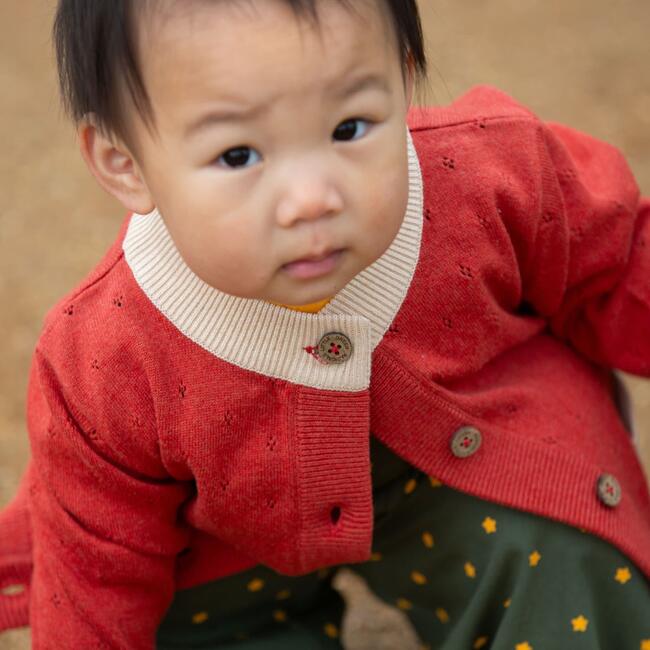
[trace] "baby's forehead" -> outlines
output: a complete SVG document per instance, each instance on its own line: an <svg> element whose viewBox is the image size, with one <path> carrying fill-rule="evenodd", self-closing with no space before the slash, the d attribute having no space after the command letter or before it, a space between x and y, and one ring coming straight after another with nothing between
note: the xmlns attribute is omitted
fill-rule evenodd
<svg viewBox="0 0 650 650"><path fill-rule="evenodd" d="M164 46L182 45L184 41L191 41L196 31L208 28L215 30L215 41L222 30L237 31L243 36L245 32L256 32L259 38L259 27L262 22L274 21L275 30L266 33L268 39L294 28L303 34L308 31L322 39L324 32L328 33L330 26L327 18L332 8L344 11L349 22L354 20L368 37L377 36L386 44L396 37L396 26L384 0L271 0L182 0L139 0L132 4L132 27L137 35L137 42L142 53L157 45ZM242 41L232 56L242 55L248 44ZM381 36L368 27L381 25L383 29Z"/></svg>
<svg viewBox="0 0 650 650"><path fill-rule="evenodd" d="M385 71L399 63L397 48L390 46L385 37L386 20L377 9L378 2L364 2L352 9L334 0L322 1L318 24L310 22L308 17L293 14L289 0L276 0L253 3L228 0L191 0L186 3L162 2L163 6L150 15L150 20L143 14L142 42L140 52L144 75L153 92L152 100L157 104L156 91L163 93L176 103L195 90L197 95L214 93L232 95L234 99L264 92L275 81L281 80L289 89L292 80L305 88L313 78L314 86L321 82L328 87L335 81L358 68L371 66ZM241 10L252 4L254 9Z"/></svg>
<svg viewBox="0 0 650 650"><path fill-rule="evenodd" d="M351 110L384 110L406 90L406 78L397 29L376 7L382 0L355 3L351 10L338 0L315 0L320 8L318 24L312 25L308 19L296 18L290 7L290 0L248 0L242 4L231 0L164 0L158 13L158 0L143 0L141 35L136 35L135 68L142 94L130 92L123 77L119 82L118 96L123 97L130 141L137 142L151 140L157 145L187 147L209 142L204 130L191 130L208 113L241 115L251 111L250 120L212 120L212 134L244 133L244 128L258 124L278 139L288 126L287 116L303 121L310 115L314 126L329 119L333 112L348 104ZM358 100L345 91L362 77L374 74L381 78L387 90L357 92ZM265 106L268 110L251 113L258 106ZM242 5L254 5L254 9L241 10ZM386 38L387 29L393 32L391 38Z"/></svg>

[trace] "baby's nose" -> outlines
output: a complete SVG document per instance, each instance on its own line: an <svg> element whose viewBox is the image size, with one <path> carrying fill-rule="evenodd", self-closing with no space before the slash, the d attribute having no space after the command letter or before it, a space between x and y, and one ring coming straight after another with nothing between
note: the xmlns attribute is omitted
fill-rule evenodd
<svg viewBox="0 0 650 650"><path fill-rule="evenodd" d="M277 212L278 223L284 227L289 227L299 220L306 220L310 221L340 213L344 206L341 191L331 183L324 180L313 180L309 182L296 182L285 194L278 205Z"/></svg>

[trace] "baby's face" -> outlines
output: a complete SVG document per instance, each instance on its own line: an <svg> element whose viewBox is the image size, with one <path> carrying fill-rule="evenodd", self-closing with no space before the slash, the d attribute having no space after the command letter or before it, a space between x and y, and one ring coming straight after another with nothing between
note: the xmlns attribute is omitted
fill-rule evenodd
<svg viewBox="0 0 650 650"><path fill-rule="evenodd" d="M278 0L254 0L248 3L216 2L168 3L168 13L149 16L141 22L140 44L143 77L153 105L159 135L152 139L140 121L134 127L140 146L140 168L150 195L186 263L203 281L231 295L295 305L314 302L334 294L384 253L400 229L408 199L406 116L412 92L412 76L403 81L395 33L379 2L356 2L360 16L331 1L319 3L322 36L306 22L297 22L290 8ZM331 269L305 278L285 264L332 249L342 250ZM357 83L372 75L374 82Z"/></svg>

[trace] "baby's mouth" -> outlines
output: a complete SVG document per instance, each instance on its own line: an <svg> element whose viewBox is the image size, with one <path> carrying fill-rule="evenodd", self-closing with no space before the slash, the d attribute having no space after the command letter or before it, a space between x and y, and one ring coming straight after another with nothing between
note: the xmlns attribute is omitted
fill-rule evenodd
<svg viewBox="0 0 650 650"><path fill-rule="evenodd" d="M294 277L299 278L307 278L316 277L331 272L338 264L346 249L338 249L317 257L305 258L283 265L281 268Z"/></svg>

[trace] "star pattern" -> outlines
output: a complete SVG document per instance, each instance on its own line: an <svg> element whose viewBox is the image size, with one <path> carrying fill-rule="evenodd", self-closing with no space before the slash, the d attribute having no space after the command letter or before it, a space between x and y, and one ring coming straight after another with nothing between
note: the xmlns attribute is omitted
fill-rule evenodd
<svg viewBox="0 0 650 650"><path fill-rule="evenodd" d="M444 530L436 531L434 525L430 523L427 530L421 530L419 534L422 545L427 549L433 549L437 546L444 546L448 541ZM596 627L598 622L591 609L583 609L581 613L569 619L573 633L584 634L586 639L592 638L587 634L592 618ZM251 573L242 583L242 587L251 592L259 592L265 589L270 589L273 583ZM620 584L625 584L632 580L633 574L630 566L618 566L612 562L608 570ZM415 588L420 595L427 592L429 581L424 572L412 570L403 577L420 586ZM467 578L476 579L479 574L476 566L472 561L456 556L456 571L462 570ZM411 595L412 600L405 597L395 597L394 606L403 612L415 611L423 604ZM456 618L457 610L452 607L450 611L440 606L433 609L433 613L441 624L448 624ZM275 609L269 611L269 616L279 625L285 625L292 620L287 609ZM535 573L534 581L541 580L551 569L556 570L554 563L555 558L552 553L546 551L545 570ZM333 639L340 637L341 632L334 622L321 623L321 633ZM487 515L482 521L481 525L487 535L496 533L498 521ZM487 636L476 636L471 646L472 650L487 650L491 638ZM193 624L202 624L214 614L208 611L196 611L190 615ZM542 555L538 547L528 554L529 567L537 567L542 559ZM273 591L275 601L286 600L294 597L290 589L283 589L277 592L277 587ZM510 607L513 598L507 597L507 592L498 594L495 592L496 603L501 602L504 608ZM514 650L535 650L527 639L508 647ZM636 646L642 650L650 650L650 638L641 639L637 636ZM381 552L373 551L369 561L380 562L385 561ZM419 552L422 558L432 556L437 550L425 550L419 545ZM314 574L322 578L331 571L331 568L320 568ZM481 557L472 553L471 557L481 566ZM416 487L408 487L403 492L409 495ZM532 643L539 644L540 638L531 638ZM552 571L546 579L553 579L555 575ZM426 572L428 565L424 564L421 568ZM427 648L427 644L420 646L421 650ZM409 590L406 586L405 595L409 595ZM488 544L487 549L493 549L492 545ZM636 585L632 585L628 590L633 590ZM568 635L568 623L565 629ZM506 526L503 531L509 532Z"/></svg>
<svg viewBox="0 0 650 650"><path fill-rule="evenodd" d="M579 616L571 620L574 633L575 632L586 632L588 624L588 620L582 615Z"/></svg>
<svg viewBox="0 0 650 650"><path fill-rule="evenodd" d="M285 610L277 609L279 610L274 610L273 615L274 620L278 622L285 622L287 619L287 614Z"/></svg>
<svg viewBox="0 0 650 650"><path fill-rule="evenodd" d="M417 485L417 481L412 478L407 481L407 482L404 487L404 493L407 494L411 494L415 489Z"/></svg>
<svg viewBox="0 0 650 650"><path fill-rule="evenodd" d="M541 559L541 554L536 550L530 554L529 557L529 565L532 567L536 567Z"/></svg>
<svg viewBox="0 0 650 650"><path fill-rule="evenodd" d="M622 567L617 569L615 576L615 580L622 584L627 583L631 579L631 575L630 571L628 567Z"/></svg>
<svg viewBox="0 0 650 650"><path fill-rule="evenodd" d="M204 611L200 611L193 615L192 620L193 623L198 624L205 622L208 618L208 613Z"/></svg>
<svg viewBox="0 0 650 650"><path fill-rule="evenodd" d="M475 578L476 574L476 570L474 566L471 562L466 562L464 566L464 570L466 575L471 578Z"/></svg>
<svg viewBox="0 0 650 650"><path fill-rule="evenodd" d="M427 583L427 578L421 573L417 571L412 571L411 574L411 579L417 584L422 585Z"/></svg>
<svg viewBox="0 0 650 650"><path fill-rule="evenodd" d="M490 517L486 517L483 522L482 526L487 534L491 534L496 533L497 527L497 521Z"/></svg>
<svg viewBox="0 0 650 650"><path fill-rule="evenodd" d="M260 591L264 586L264 581L261 579L256 578L256 579L251 580L248 584L248 590L254 592Z"/></svg>
<svg viewBox="0 0 650 650"><path fill-rule="evenodd" d="M447 611L443 608L438 608L434 611L438 619L443 623L447 623L449 620L449 615Z"/></svg>
<svg viewBox="0 0 650 650"><path fill-rule="evenodd" d="M324 626L323 630L328 637L333 638L337 638L339 634L339 632L337 626L332 623L326 623Z"/></svg>

